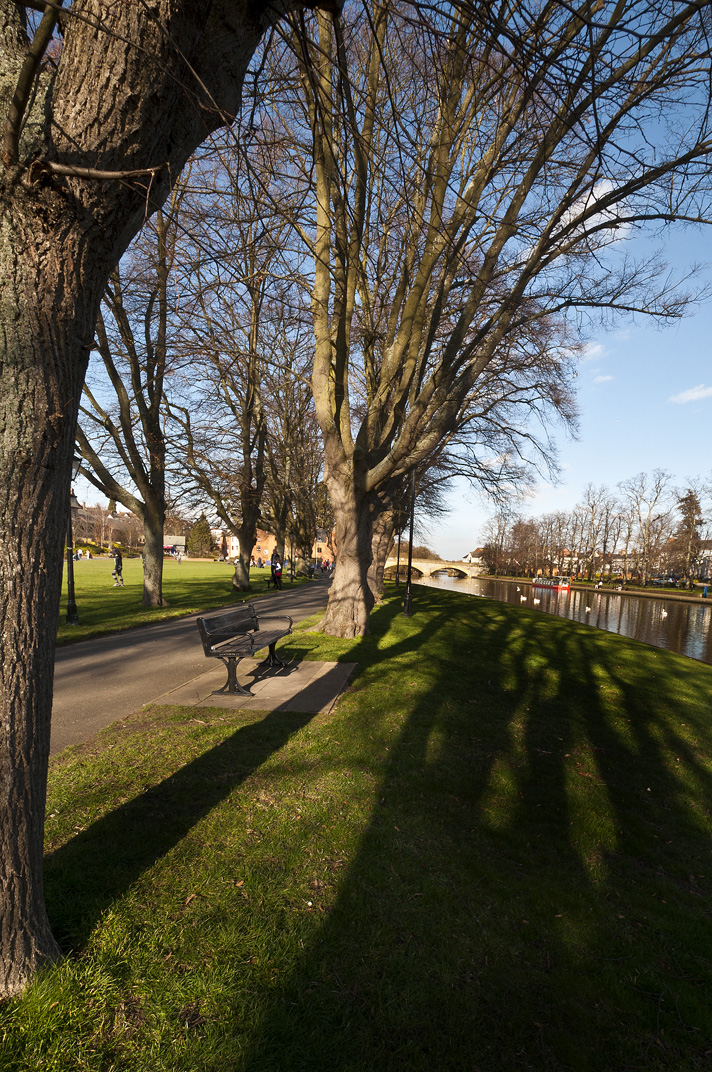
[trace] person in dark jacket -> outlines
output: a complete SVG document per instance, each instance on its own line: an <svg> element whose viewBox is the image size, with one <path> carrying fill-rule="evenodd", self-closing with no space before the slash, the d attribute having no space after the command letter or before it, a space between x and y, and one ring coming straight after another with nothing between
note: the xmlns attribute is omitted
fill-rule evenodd
<svg viewBox="0 0 712 1072"><path fill-rule="evenodd" d="M272 580L276 589L282 589L282 566L279 554L275 551L272 558L271 567Z"/></svg>
<svg viewBox="0 0 712 1072"><path fill-rule="evenodd" d="M113 552L114 568L112 572L112 577L114 577L114 587L118 586L123 587L124 583L122 574L123 562L121 552L117 546Z"/></svg>

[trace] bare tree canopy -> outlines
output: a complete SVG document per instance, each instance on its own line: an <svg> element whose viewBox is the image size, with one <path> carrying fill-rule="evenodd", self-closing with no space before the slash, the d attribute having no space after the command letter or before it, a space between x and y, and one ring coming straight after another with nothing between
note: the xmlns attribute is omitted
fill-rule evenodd
<svg viewBox="0 0 712 1072"><path fill-rule="evenodd" d="M325 477L336 513L339 556L324 628L338 635L356 635L368 629L371 519L386 487L465 434L481 457L491 443L516 452L532 429L515 412L571 415L570 372L577 341L589 318L639 312L664 321L681 315L695 294L683 280L672 280L655 254L636 259L633 238L677 223L700 224L710 221L710 11L707 3L596 3L573 4L347 4L343 24L323 15L292 17L293 32L270 66L249 118L258 130L295 146L284 184L305 189L294 231L312 261L311 298L315 339L313 392L325 446Z"/></svg>
<svg viewBox="0 0 712 1072"><path fill-rule="evenodd" d="M300 316L298 288L302 285L292 266L288 227L271 203L278 197L276 189L263 195L238 173L244 162L229 133L211 139L194 164L183 221L186 234L178 264L177 305L182 324L180 349L185 368L182 400L176 390L169 408L175 431L173 450L182 458L184 478L196 502L209 503L222 524L238 537L240 546L233 583L238 589L249 590L249 567L258 524L268 527L277 539L277 549L282 555L286 536L308 555L314 538L314 498L322 467L320 442L309 381L311 355L308 317ZM265 162L267 176L279 173L278 160Z"/></svg>
<svg viewBox="0 0 712 1072"><path fill-rule="evenodd" d="M171 283L176 253L182 188L176 187L166 211L159 208L132 247L131 252L113 272L104 296L95 338L96 355L85 384L77 436L77 449L83 460L82 475L110 499L117 500L142 519L144 531L144 606L163 606L162 583L167 459L164 398L166 382L176 375L175 317L171 315Z"/></svg>

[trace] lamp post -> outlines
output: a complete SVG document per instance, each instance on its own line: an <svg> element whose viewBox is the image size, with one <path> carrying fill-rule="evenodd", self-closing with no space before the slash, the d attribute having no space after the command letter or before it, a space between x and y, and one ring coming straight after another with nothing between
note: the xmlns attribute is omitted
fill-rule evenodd
<svg viewBox="0 0 712 1072"><path fill-rule="evenodd" d="M290 584L292 584L294 580L294 533L290 531Z"/></svg>
<svg viewBox="0 0 712 1072"><path fill-rule="evenodd" d="M70 498L68 516L66 553L67 561L67 604L66 623L72 625L79 625L79 620L75 598L72 517L72 510L79 507L79 503L71 487L70 492ZM72 484L75 480L81 463L80 458L74 456L72 466Z"/></svg>
<svg viewBox="0 0 712 1072"><path fill-rule="evenodd" d="M401 533L399 530L398 534L397 555L396 580L396 587L400 587L400 579L399 575L400 565L401 541Z"/></svg>
<svg viewBox="0 0 712 1072"><path fill-rule="evenodd" d="M403 612L406 616L411 616L412 612L412 558L414 519L415 496L415 470L413 470L412 479L410 514L409 535L408 563L405 595L404 599Z"/></svg>

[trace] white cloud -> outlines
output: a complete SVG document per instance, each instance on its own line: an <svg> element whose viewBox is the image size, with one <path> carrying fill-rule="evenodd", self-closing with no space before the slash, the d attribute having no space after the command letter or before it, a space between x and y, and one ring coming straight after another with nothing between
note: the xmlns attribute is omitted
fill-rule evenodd
<svg viewBox="0 0 712 1072"><path fill-rule="evenodd" d="M605 349L603 345L599 343L593 344L586 344L583 349L581 354L580 361L583 363L604 355Z"/></svg>
<svg viewBox="0 0 712 1072"><path fill-rule="evenodd" d="M611 375L598 375L594 377L593 382L597 384L611 381L615 378Z"/></svg>
<svg viewBox="0 0 712 1072"><path fill-rule="evenodd" d="M579 224L574 233L578 235L589 234L589 239L599 248L626 238L630 230L630 224L624 223L616 224L620 217L621 203L614 201L611 206L598 212L593 212L585 222ZM598 202L615 192L614 184L608 179L599 182L583 197L564 213L560 226L562 230L568 228L570 224L580 219L583 214L587 214L597 206ZM601 230L596 229L606 224L615 225ZM571 237L569 233L567 240Z"/></svg>
<svg viewBox="0 0 712 1072"><path fill-rule="evenodd" d="M684 404L700 400L708 397L712 397L712 387L705 387L702 383L696 386L669 398L669 401L679 404Z"/></svg>

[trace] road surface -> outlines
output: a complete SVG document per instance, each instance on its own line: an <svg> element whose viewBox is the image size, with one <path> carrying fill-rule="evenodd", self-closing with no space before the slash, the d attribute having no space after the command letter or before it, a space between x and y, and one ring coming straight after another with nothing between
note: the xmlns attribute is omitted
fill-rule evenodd
<svg viewBox="0 0 712 1072"><path fill-rule="evenodd" d="M58 649L55 664L51 744L51 754L89 738L116 720L123 718L170 690L213 668L214 663L205 659L194 616L159 623L73 644ZM288 589L256 600L259 614L282 613L291 615L295 622L314 614L326 605L329 583L327 579L319 578L292 591Z"/></svg>

